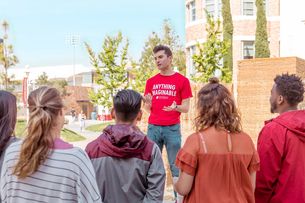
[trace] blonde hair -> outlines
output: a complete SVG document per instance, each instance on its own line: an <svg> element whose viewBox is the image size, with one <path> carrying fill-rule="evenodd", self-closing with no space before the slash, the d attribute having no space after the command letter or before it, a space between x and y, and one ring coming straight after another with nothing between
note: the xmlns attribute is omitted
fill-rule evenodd
<svg viewBox="0 0 305 203"><path fill-rule="evenodd" d="M195 126L197 131L199 131L207 128L213 126L218 129L226 130L234 133L242 131L240 115L236 106L233 98L231 94L227 88L221 84L219 84L219 80L216 78L210 78L209 83L202 87L198 94L198 104L197 102L198 113L199 113L195 120Z"/></svg>
<svg viewBox="0 0 305 203"><path fill-rule="evenodd" d="M28 99L29 111L29 122L27 128L27 134L22 144L19 159L14 169L13 174L20 178L25 178L37 171L39 166L45 161L49 153L50 148L53 147L53 143L54 139L50 133L52 132L52 128L56 125L57 121L57 117L64 106L60 94L58 90L54 88L43 86L31 92Z"/></svg>

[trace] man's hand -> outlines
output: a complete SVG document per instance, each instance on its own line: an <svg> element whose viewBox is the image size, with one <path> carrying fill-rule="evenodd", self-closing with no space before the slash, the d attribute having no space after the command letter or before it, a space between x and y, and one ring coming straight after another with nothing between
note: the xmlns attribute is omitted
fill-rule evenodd
<svg viewBox="0 0 305 203"><path fill-rule="evenodd" d="M144 104L144 108L146 111L146 112L150 113L151 108L152 104L152 96L150 93L144 96L143 97Z"/></svg>
<svg viewBox="0 0 305 203"><path fill-rule="evenodd" d="M152 101L152 96L149 92L149 94L145 95L143 99L145 104L148 105L150 105L151 107Z"/></svg>
<svg viewBox="0 0 305 203"><path fill-rule="evenodd" d="M177 109L177 105L175 101L169 106L164 106L163 109L165 111L173 111Z"/></svg>

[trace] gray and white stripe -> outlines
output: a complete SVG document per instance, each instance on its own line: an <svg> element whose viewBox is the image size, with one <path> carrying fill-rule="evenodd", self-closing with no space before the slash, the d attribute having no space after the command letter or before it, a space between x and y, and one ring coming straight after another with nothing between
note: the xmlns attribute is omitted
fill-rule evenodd
<svg viewBox="0 0 305 203"><path fill-rule="evenodd" d="M18 158L22 141L14 143L6 150L6 152L3 163L3 167L1 173L0 185L1 191L1 198L3 203L51 202L68 202L66 203L73 202L90 203L101 202L99 191L96 182L95 173L87 154L78 148L67 149L63 150L57 149L51 150L47 159L38 169L34 174L24 179L18 179L16 176L12 175L13 169L18 159Z"/></svg>

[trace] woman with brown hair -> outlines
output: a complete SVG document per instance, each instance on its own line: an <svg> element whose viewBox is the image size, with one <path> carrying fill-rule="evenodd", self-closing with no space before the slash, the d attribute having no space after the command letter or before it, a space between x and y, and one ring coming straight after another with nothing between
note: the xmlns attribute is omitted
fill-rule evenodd
<svg viewBox="0 0 305 203"><path fill-rule="evenodd" d="M30 93L28 100L29 110L29 122L27 128L27 134L24 140L11 144L8 148L4 159L0 182L1 192L1 198L3 202L13 202L15 203L34 202L101 202L101 200L96 182L94 170L88 157L84 151L69 144L60 139L60 133L64 123L64 107L62 99L59 92L55 88L47 87L41 87Z"/></svg>
<svg viewBox="0 0 305 203"><path fill-rule="evenodd" d="M4 154L6 149L12 142L16 141L16 137L14 135L14 131L16 122L17 110L16 101L16 97L12 94L8 92L0 90L0 173L1 175L1 170L4 157Z"/></svg>
<svg viewBox="0 0 305 203"><path fill-rule="evenodd" d="M196 132L188 137L183 147L179 152L177 156L176 163L177 167L180 168L180 175L178 180L174 187L179 194L184 195L184 203L197 203L201 202L216 203L226 203L230 202L239 203L254 203L255 173L259 167L259 159L253 143L250 137L241 130L241 123L240 116L236 107L232 96L226 87L220 84L217 78L211 78L208 84L203 87L198 94L198 101L197 106L199 114L195 120Z"/></svg>

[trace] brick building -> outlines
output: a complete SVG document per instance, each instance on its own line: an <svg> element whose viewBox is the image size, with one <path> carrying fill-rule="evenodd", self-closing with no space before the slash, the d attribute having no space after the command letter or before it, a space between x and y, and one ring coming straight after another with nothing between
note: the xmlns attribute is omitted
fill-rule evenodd
<svg viewBox="0 0 305 203"><path fill-rule="evenodd" d="M233 40L233 65L236 70L238 60L254 58L254 45L256 25L256 11L255 0L231 0L231 11L234 29ZM216 18L221 16L221 0L186 0L186 42L187 64L187 75L189 76L195 72L191 55L192 56L196 51L196 46L197 42L201 43L206 41L206 30L205 32L206 17L204 9L206 9L208 13L212 15ZM280 56L280 0L266 0L267 27L270 45L271 58ZM235 72L232 78L236 77Z"/></svg>

